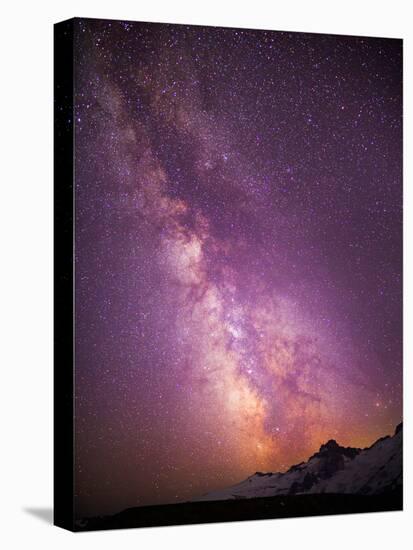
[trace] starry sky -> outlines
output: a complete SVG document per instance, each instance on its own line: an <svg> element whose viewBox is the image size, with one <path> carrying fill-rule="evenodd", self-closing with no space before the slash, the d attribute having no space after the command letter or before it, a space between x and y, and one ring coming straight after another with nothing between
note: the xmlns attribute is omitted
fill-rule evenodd
<svg viewBox="0 0 413 550"><path fill-rule="evenodd" d="M394 430L402 415L401 229L402 225L402 44L401 40L79 19L75 21L75 369L75 499L77 516L113 513L131 506L182 501L237 482L257 471L282 471L307 458L331 437L343 445L366 446Z"/></svg>

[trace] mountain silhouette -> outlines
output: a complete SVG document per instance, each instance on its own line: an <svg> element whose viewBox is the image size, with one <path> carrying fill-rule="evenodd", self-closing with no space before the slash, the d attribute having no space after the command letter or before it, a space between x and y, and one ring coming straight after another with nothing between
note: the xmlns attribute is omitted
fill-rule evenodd
<svg viewBox="0 0 413 550"><path fill-rule="evenodd" d="M340 446L335 440L330 440L321 446L318 452L311 456L308 461L292 466L286 473L266 473L258 472L238 484L222 490L208 493L194 500L225 500L264 497L270 497L279 495L318 494L328 493L345 494L376 495L401 488L402 484L402 424L398 424L393 436L382 437L371 446L364 449Z"/></svg>

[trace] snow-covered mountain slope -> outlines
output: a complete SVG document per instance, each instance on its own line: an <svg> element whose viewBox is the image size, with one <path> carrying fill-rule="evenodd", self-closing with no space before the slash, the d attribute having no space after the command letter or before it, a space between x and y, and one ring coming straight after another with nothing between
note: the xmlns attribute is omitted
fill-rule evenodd
<svg viewBox="0 0 413 550"><path fill-rule="evenodd" d="M294 466L284 473L262 473L258 472L240 483L226 489L209 493L194 500L222 500L273 496L280 495L331 493L341 494L345 493L370 495L383 493L402 486L402 424L400 424L392 437L388 436L380 439L369 448L364 449L340 447L333 439L321 446L320 450L307 461Z"/></svg>

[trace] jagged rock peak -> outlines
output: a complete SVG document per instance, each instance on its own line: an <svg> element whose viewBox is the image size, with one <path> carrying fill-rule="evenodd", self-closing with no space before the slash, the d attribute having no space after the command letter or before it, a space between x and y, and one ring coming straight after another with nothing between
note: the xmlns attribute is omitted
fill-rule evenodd
<svg viewBox="0 0 413 550"><path fill-rule="evenodd" d="M319 452L321 452L325 450L337 450L341 448L339 444L333 439L328 440L325 444L321 445Z"/></svg>
<svg viewBox="0 0 413 550"><path fill-rule="evenodd" d="M397 426L395 430L395 435L396 435L401 431L403 430L403 422L400 422Z"/></svg>
<svg viewBox="0 0 413 550"><path fill-rule="evenodd" d="M312 456L320 457L327 456L337 456L341 455L345 456L349 458L353 458L359 453L361 449L357 448L349 447L344 447L339 445L335 440L331 439L321 446L319 452Z"/></svg>

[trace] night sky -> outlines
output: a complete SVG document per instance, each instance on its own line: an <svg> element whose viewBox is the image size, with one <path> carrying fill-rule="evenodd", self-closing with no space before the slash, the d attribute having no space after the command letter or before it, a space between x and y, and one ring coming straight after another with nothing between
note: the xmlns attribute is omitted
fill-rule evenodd
<svg viewBox="0 0 413 550"><path fill-rule="evenodd" d="M129 506L182 501L237 482L257 471L281 471L307 458L331 437L343 445L364 446L393 431L402 416L401 284L402 160L402 44L400 40L76 19L75 28L75 283L76 287L75 384L76 511L78 516L117 512Z"/></svg>

